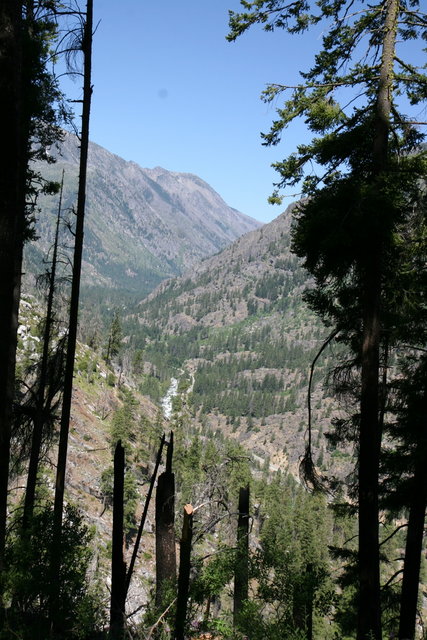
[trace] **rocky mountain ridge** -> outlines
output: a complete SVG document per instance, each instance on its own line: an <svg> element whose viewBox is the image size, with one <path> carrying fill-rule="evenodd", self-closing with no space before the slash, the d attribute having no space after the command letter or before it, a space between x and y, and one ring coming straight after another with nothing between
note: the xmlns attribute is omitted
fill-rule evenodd
<svg viewBox="0 0 427 640"><path fill-rule="evenodd" d="M83 284L92 288L96 286L106 289L120 289L143 296L149 292L164 278L180 274L204 258L219 251L243 234L261 226L259 222L228 206L208 184L195 175L168 171L159 167L144 170L134 162L129 162L92 142L89 149L83 273ZM47 154L56 158L55 164L38 163L35 167L46 179L60 181L62 170L65 170L64 183L63 212L70 211L75 202L78 172L78 147L76 137L67 133L58 151L54 148L47 150ZM41 196L39 204L41 210L36 227L39 242L28 246L27 259L34 271L52 242L55 215L58 205L58 197ZM70 244L70 238L64 233L64 242Z"/></svg>

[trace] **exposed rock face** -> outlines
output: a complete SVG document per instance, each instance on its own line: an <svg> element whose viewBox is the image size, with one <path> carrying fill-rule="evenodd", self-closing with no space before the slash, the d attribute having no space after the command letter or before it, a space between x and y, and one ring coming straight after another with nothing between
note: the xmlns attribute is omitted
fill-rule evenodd
<svg viewBox="0 0 427 640"><path fill-rule="evenodd" d="M88 161L87 204L83 281L87 285L98 285L123 289L144 295L150 291L164 278L179 274L204 258L219 251L243 234L261 226L259 222L229 207L209 185L195 175L168 171L162 168L144 169L113 154L96 144L91 142ZM75 205L78 173L78 150L76 137L67 134L59 152L51 148L49 154L58 156L56 164L39 164L37 168L47 179L60 181L62 169L65 168L64 210ZM40 242L30 248L33 260L37 259L33 252L45 252L52 240L54 213L57 207L57 197L44 197L40 199L42 209L37 226Z"/></svg>
<svg viewBox="0 0 427 640"><path fill-rule="evenodd" d="M294 203L272 222L240 237L221 252L206 259L185 272L181 277L171 279L160 284L139 306L140 322L149 324L154 321L168 332L183 333L199 324L208 327L228 326L245 319L254 312L254 304L259 311L273 309L279 298L287 297L300 299L302 291L307 286L307 276L301 267L300 262L290 251L290 231Z"/></svg>

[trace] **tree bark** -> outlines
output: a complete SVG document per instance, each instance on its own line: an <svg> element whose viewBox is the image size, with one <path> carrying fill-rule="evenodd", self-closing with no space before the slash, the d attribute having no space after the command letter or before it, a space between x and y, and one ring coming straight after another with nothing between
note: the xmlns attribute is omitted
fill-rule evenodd
<svg viewBox="0 0 427 640"><path fill-rule="evenodd" d="M184 516L180 549L180 562L178 580L178 587L176 611L175 626L173 640L185 640L185 629L187 610L191 561L191 551L193 527L193 508L191 504L187 504L184 508Z"/></svg>
<svg viewBox="0 0 427 640"><path fill-rule="evenodd" d="M175 533L174 529L175 521L174 515L175 507L175 478L174 474L166 471L159 476L156 495L156 596L156 606L161 607L164 602L165 590L169 584L172 588L176 581L176 562Z"/></svg>
<svg viewBox="0 0 427 640"><path fill-rule="evenodd" d="M359 455L359 595L357 640L382 640L380 587L378 479L381 442L379 419L380 406L379 387L379 357L381 326L381 278L385 239L378 235L368 238L361 266L362 283L363 325L361 380ZM391 99L393 84L393 65L399 4L397 0L384 0L384 32L376 110L376 130L373 149L373 182L379 182L387 171L388 157L388 141L390 126Z"/></svg>
<svg viewBox="0 0 427 640"><path fill-rule="evenodd" d="M248 572L249 548L249 486L240 488L239 493L237 535L236 558L234 577L233 625L237 628L243 611L243 604L248 598L249 573Z"/></svg>
<svg viewBox="0 0 427 640"><path fill-rule="evenodd" d="M124 479L125 461L124 450L119 439L116 446L114 458L114 479L113 502L112 555L111 588L110 621L110 636L111 640L122 640L124 633L125 603L125 595L126 567L123 554L124 540L124 527L123 523L124 515Z"/></svg>
<svg viewBox="0 0 427 640"><path fill-rule="evenodd" d="M155 515L156 523L155 527L156 533L156 606L160 607L165 604L164 600L165 590L168 586L173 587L176 582L176 558L175 535L175 477L172 471L173 441L173 432L171 432L167 452L166 471L159 476L156 494L156 504Z"/></svg>
<svg viewBox="0 0 427 640"><path fill-rule="evenodd" d="M426 489L427 483L426 468L424 462L423 477L424 485L418 483L413 493L413 499L410 508L406 544L402 588L401 595L399 629L398 640L414 640L415 636L420 570L424 529L427 494Z"/></svg>

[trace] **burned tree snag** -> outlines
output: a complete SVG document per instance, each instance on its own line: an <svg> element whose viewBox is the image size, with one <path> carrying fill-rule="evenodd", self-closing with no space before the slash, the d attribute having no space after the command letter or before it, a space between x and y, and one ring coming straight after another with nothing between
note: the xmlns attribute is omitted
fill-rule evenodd
<svg viewBox="0 0 427 640"><path fill-rule="evenodd" d="M416 461L413 480L413 489L410 503L408 523L400 604L399 631L398 636L399 640L414 640L416 632L417 610L420 581L421 559L423 551L423 544L427 498L427 431L425 426L426 404L427 396L425 392L422 410L423 428L422 433L419 434L416 452Z"/></svg>
<svg viewBox="0 0 427 640"><path fill-rule="evenodd" d="M193 508L191 504L187 504L184 508L184 516L180 549L180 562L178 580L178 587L175 626L174 640L185 640L185 628L187 609L189 586L191 563L191 551L193 528Z"/></svg>
<svg viewBox="0 0 427 640"><path fill-rule="evenodd" d="M64 170L63 168L61 183L53 249L52 264L49 276L49 288L48 292L46 316L43 333L43 350L40 365L38 385L36 396L36 403L30 457L25 495L22 528L25 532L33 515L38 470L44 429L45 425L44 412L49 406L49 401L46 395L48 384L48 376L49 356L54 318L53 306L56 286L56 274L58 254L59 231L60 227L64 179Z"/></svg>
<svg viewBox="0 0 427 640"><path fill-rule="evenodd" d="M173 432L171 432L167 450L166 471L159 476L156 495L156 503L155 516L156 524L155 528L156 532L156 606L161 606L164 602L164 595L168 585L171 586L175 585L176 579L176 560L175 537L174 527L175 523L174 513L175 507L175 477L172 471L173 439Z"/></svg>
<svg viewBox="0 0 427 640"><path fill-rule="evenodd" d="M249 547L249 485L239 489L239 501L238 508L239 514L237 528L237 540L236 557L234 579L234 596L233 623L236 628L243 609L243 604L248 598L248 588L249 576L248 569Z"/></svg>
<svg viewBox="0 0 427 640"><path fill-rule="evenodd" d="M158 452L154 469L150 482L150 486L147 495L138 531L129 567L126 578L125 595L125 600L127 594L132 576L142 534L154 486L157 475L158 468L160 464L163 449L165 441L165 435L163 434Z"/></svg>
<svg viewBox="0 0 427 640"><path fill-rule="evenodd" d="M124 536L123 518L124 514L124 473L125 463L124 450L119 439L117 443L114 456L114 475L113 508L112 551L111 590L110 619L110 636L111 640L119 640L123 638L124 630L126 566L123 558Z"/></svg>

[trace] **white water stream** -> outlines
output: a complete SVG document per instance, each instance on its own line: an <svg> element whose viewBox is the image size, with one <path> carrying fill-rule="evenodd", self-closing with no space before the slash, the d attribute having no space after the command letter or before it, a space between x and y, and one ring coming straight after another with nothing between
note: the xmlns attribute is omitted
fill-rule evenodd
<svg viewBox="0 0 427 640"><path fill-rule="evenodd" d="M166 394L161 401L161 405L163 410L163 414L166 419L170 419L172 415L172 402L173 398L177 395L178 384L178 380L172 377L170 386L167 391Z"/></svg>

